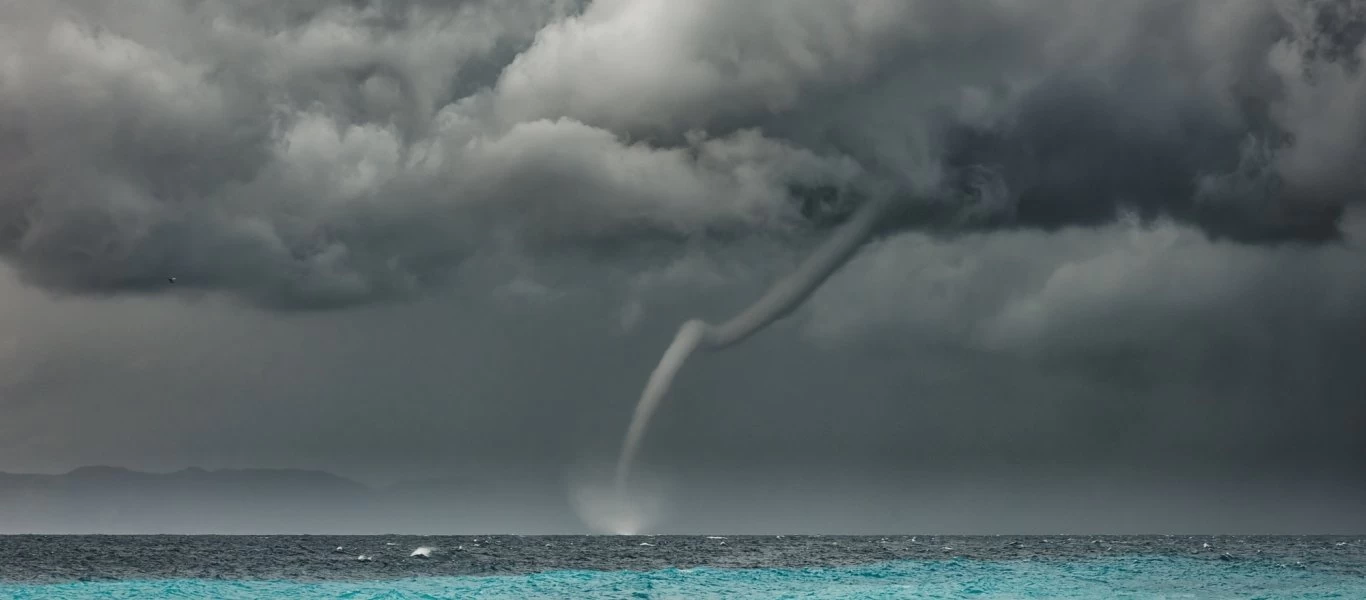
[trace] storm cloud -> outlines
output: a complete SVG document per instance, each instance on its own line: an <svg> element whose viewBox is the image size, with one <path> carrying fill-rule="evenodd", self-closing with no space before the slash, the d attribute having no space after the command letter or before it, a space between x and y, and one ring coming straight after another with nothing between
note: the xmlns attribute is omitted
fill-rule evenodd
<svg viewBox="0 0 1366 600"><path fill-rule="evenodd" d="M761 3L701 2L307 2L282 6L220 0L107 4L67 0L5 5L0 89L1 249L29 282L64 291L150 290L173 274L186 286L222 290L260 304L307 308L414 296L442 281L474 255L493 252L643 252L641 243L800 233L875 193L901 197L906 213L897 226L983 227L1095 225L1133 212L1148 220L1165 214L1237 241L1324 240L1339 237L1342 213L1363 191L1361 159L1366 131L1366 80L1360 72L1363 6L1359 2L1121 1L1101 7L1079 0L957 3L944 0Z"/></svg>
<svg viewBox="0 0 1366 600"><path fill-rule="evenodd" d="M1123 481L1130 473L1178 473L1196 483L1321 472L1358 503L1366 461L1366 213L1366 3L1356 0L1094 0L492 1L57 0L0 3L0 470L60 470L101 461L143 468L266 466L324 468L376 481L473 469L545 482L582 456L612 454L645 378L682 319L723 319L753 300L863 202L890 197L898 208L872 241L789 319L734 350L690 364L652 427L644 462L696 484L682 528L745 521L705 501L761 472L806 491L864 468L887 507L897 503L893 483L1080 470ZM843 503L831 499L829 524L855 523ZM1270 510L1228 527L1274 523ZM1140 530L1166 520L1128 515ZM903 514L906 528L934 517Z"/></svg>

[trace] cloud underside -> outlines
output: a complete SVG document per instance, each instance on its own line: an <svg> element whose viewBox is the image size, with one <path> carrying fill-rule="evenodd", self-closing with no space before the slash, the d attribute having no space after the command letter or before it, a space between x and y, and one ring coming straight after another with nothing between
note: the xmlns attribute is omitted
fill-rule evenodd
<svg viewBox="0 0 1366 600"><path fill-rule="evenodd" d="M1207 0L1202 2L1049 0L1043 3L918 1L688 2L642 1L289 3L213 0L101 2L6 3L0 13L0 252L25 280L54 291L96 293L174 289L212 289L263 307L338 307L420 295L440 287L474 258L496 256L528 261L572 254L632 266L694 245L763 239L797 247L870 197L892 196L901 209L885 226L949 233L1093 226L1125 219L1174 219L1216 239L1248 244L1337 241L1347 212L1362 193L1366 110L1362 5L1356 2Z"/></svg>

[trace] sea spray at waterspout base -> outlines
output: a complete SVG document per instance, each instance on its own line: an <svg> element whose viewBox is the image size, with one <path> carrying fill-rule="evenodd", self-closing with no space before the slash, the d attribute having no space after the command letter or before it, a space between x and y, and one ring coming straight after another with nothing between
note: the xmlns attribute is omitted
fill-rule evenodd
<svg viewBox="0 0 1366 600"><path fill-rule="evenodd" d="M628 477L649 422L669 388L675 376L692 353L699 348L714 350L736 344L792 312L832 274L848 261L869 236L887 208L889 200L879 198L864 205L792 273L773 284L764 295L738 315L719 325L711 325L699 319L691 319L683 324L651 375L637 404L623 441L615 476L615 487L619 495L624 495Z"/></svg>

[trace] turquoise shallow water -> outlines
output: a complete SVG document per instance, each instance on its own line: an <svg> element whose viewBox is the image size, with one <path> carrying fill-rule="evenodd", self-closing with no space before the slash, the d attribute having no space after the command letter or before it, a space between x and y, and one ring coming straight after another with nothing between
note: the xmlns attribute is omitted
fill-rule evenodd
<svg viewBox="0 0 1366 600"><path fill-rule="evenodd" d="M1128 557L1072 561L915 560L856 566L784 569L666 569L654 571L565 571L503 576L424 577L378 581L251 581L180 579L132 581L77 582L45 585L0 584L0 598L19 600L56 598L77 600L91 598L217 598L226 600L254 598L341 599L550 598L836 598L1113 599L1366 599L1366 577L1358 572L1311 568L1268 561L1225 561L1177 557Z"/></svg>

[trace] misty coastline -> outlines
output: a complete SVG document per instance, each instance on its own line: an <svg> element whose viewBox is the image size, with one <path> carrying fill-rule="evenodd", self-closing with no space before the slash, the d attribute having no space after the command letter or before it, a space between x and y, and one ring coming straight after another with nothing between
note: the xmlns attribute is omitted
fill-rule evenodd
<svg viewBox="0 0 1366 600"><path fill-rule="evenodd" d="M670 492L671 516L648 532L660 534L788 535L817 534L840 535L1099 535L1168 534L1191 535L1356 535L1366 532L1366 489L1331 477L1244 477L1234 486L1195 472L1147 474L1023 473L969 473L953 478L927 473L913 479L863 478L768 468L734 479L687 475ZM324 471L297 469L188 469L159 473L96 465L58 474L0 474L0 535L30 534L185 535L575 535L595 533L573 509L564 478L505 472L467 473L401 481L390 485L368 485Z"/></svg>
<svg viewBox="0 0 1366 600"><path fill-rule="evenodd" d="M0 534L304 534L333 533L380 534L398 532L419 532L441 522L441 514L459 514L466 510L490 515L491 504L505 503L517 490L501 489L478 480L435 479L401 482L386 486L369 486L325 471L294 469L228 469L210 470L194 467L161 474L108 466L88 466L60 474L26 474L0 473Z"/></svg>

